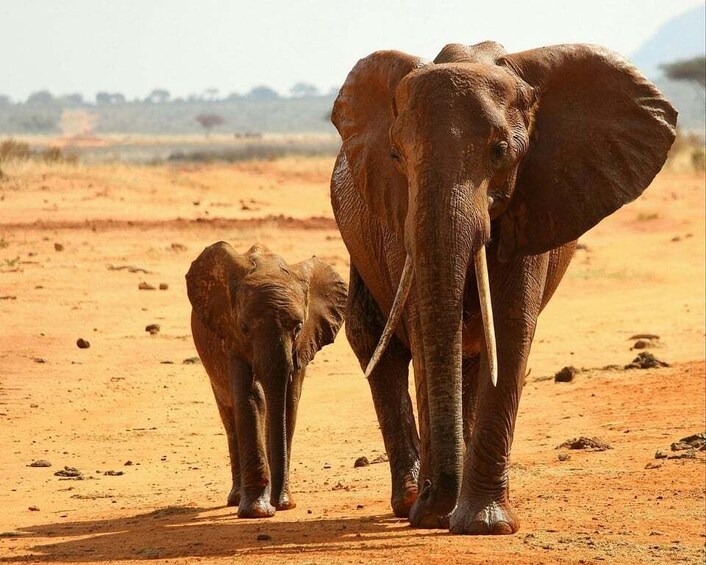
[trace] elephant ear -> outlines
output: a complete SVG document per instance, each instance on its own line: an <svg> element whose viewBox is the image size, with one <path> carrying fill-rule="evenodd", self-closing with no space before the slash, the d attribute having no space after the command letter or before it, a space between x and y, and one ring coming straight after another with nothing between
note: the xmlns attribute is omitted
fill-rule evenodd
<svg viewBox="0 0 706 565"><path fill-rule="evenodd" d="M514 194L507 210L500 218L501 228L499 256L503 261L515 255L537 254L574 240L623 205L637 198L660 170L674 141L677 112L650 81L641 75L637 69L615 53L597 46L576 44L541 48L509 55L499 61L517 74L534 89L537 101L529 149L519 171Z"/></svg>
<svg viewBox="0 0 706 565"><path fill-rule="evenodd" d="M343 141L342 149L347 161L356 187L371 212L396 233L401 236L404 232L404 222L407 211L407 180L396 168L390 155L390 143L389 132L393 119L393 96L397 85L408 73L424 64L422 59L397 51L378 51L359 61L350 72L334 104L331 118Z"/></svg>
<svg viewBox="0 0 706 565"><path fill-rule="evenodd" d="M305 367L322 347L333 342L344 320L347 295L347 285L330 265L314 256L309 260L290 266L290 270L302 280L307 289L307 315L303 327L297 340L296 353L297 362L300 367Z"/></svg>
<svg viewBox="0 0 706 565"><path fill-rule="evenodd" d="M228 243L221 241L205 248L192 264L186 275L187 291L188 297L197 316L206 327L223 339L232 343L235 333L234 298L234 290L244 276L253 270L254 266L250 259L237 253Z"/></svg>

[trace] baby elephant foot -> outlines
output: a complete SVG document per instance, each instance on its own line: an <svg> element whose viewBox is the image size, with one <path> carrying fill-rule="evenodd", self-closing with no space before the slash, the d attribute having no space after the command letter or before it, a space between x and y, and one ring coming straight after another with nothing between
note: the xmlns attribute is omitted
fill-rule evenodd
<svg viewBox="0 0 706 565"><path fill-rule="evenodd" d="M238 507L238 518L265 518L274 516L275 512L275 508L270 502L269 492L263 493L262 492L257 495L253 495L249 496L247 493L243 493Z"/></svg>
<svg viewBox="0 0 706 565"><path fill-rule="evenodd" d="M391 505L394 515L397 517L405 518L409 516L411 508L417 499L418 495L418 485L415 479L409 478L399 485L394 487L391 501Z"/></svg>
<svg viewBox="0 0 706 565"><path fill-rule="evenodd" d="M409 522L412 527L428 529L449 529L449 515L455 504L455 499L440 499L434 492L430 481L426 480L422 489L409 511Z"/></svg>
<svg viewBox="0 0 706 565"><path fill-rule="evenodd" d="M481 501L473 499L467 502L460 502L452 514L450 520L450 530L452 534L471 535L508 535L517 532L519 528L519 520L509 502L505 498L500 501L486 499Z"/></svg>
<svg viewBox="0 0 706 565"><path fill-rule="evenodd" d="M240 490L239 486L234 485L231 490L228 496L227 501L227 506L239 506L240 502Z"/></svg>

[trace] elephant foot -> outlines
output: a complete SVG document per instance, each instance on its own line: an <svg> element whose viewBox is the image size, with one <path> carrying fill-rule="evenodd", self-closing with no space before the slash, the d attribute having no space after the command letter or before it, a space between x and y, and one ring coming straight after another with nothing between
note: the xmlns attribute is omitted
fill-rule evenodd
<svg viewBox="0 0 706 565"><path fill-rule="evenodd" d="M416 500L411 507L409 513L409 522L412 527L427 529L449 529L449 516L455 504L455 500L449 499L439 499L434 492L430 481L426 480L423 487Z"/></svg>
<svg viewBox="0 0 706 565"><path fill-rule="evenodd" d="M269 487L266 492L262 492L255 496L249 496L245 493L241 495L241 499L238 508L238 518L265 518L274 516L276 508L270 502Z"/></svg>
<svg viewBox="0 0 706 565"><path fill-rule="evenodd" d="M412 479L408 479L398 488L394 488L391 504L393 512L396 517L405 518L409 516L411 508L417 499L418 497L418 486L416 480Z"/></svg>
<svg viewBox="0 0 706 565"><path fill-rule="evenodd" d="M274 497L271 500L271 504L276 507L276 510L287 510L292 509L296 507L296 503L293 499L291 494L287 488L278 498Z"/></svg>
<svg viewBox="0 0 706 565"><path fill-rule="evenodd" d="M503 497L500 501L487 499L480 501L473 499L467 502L460 502L452 514L450 520L450 530L452 534L471 535L508 535L517 532L519 528L519 520L507 498Z"/></svg>
<svg viewBox="0 0 706 565"><path fill-rule="evenodd" d="M239 506L241 497L240 496L240 487L233 486L228 496L227 501L227 506L233 506L231 507Z"/></svg>

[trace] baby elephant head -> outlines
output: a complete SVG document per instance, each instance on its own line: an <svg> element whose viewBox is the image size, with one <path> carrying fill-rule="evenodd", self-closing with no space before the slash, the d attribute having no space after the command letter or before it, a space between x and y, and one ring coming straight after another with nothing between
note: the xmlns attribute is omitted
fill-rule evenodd
<svg viewBox="0 0 706 565"><path fill-rule="evenodd" d="M193 316L221 342L219 347L200 347L196 331L194 335L198 352L220 351L224 357L220 366L227 368L226 396L231 397L238 439L241 478L239 515L248 515L243 506L245 501L277 508L292 507L288 491L288 461L302 379L307 365L323 346L332 343L343 321L347 294L346 285L331 266L316 257L288 266L283 259L260 246L254 246L244 254L239 254L226 242L218 242L206 248L192 264L186 276L188 296L193 308ZM216 379L205 358L204 363L218 398ZM255 423L266 419L266 438ZM255 411L250 418L240 413L248 410ZM257 407L253 407L252 398L260 399Z"/></svg>

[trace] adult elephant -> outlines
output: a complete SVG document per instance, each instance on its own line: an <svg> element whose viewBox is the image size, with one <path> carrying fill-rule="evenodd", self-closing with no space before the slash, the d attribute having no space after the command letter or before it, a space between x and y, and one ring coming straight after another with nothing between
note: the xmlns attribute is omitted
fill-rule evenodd
<svg viewBox="0 0 706 565"><path fill-rule="evenodd" d="M333 341L343 321L347 289L345 284L330 265L315 257L290 266L280 257L257 245L240 255L227 243L219 242L206 248L192 264L186 276L188 296L192 305L192 333L197 350L209 377L227 437L232 473L232 487L227 500L228 505L238 505L238 516L245 518L268 517L295 506L289 487L289 465L298 405L307 365L321 348Z"/></svg>
<svg viewBox="0 0 706 565"><path fill-rule="evenodd" d="M397 51L379 51L359 61L349 74L334 105L332 119L343 140L330 185L333 209L351 259L347 322L347 336L368 377L391 468L393 511L420 528L449 527L454 534L511 534L520 526L509 500L508 463L527 360L538 315L551 296L567 268L580 235L626 203L638 197L661 168L675 136L676 111L647 79L618 55L595 45L562 45L509 54L497 43L488 42L473 46L447 45L432 63ZM420 435L416 430L407 384L409 359L414 366Z"/></svg>

